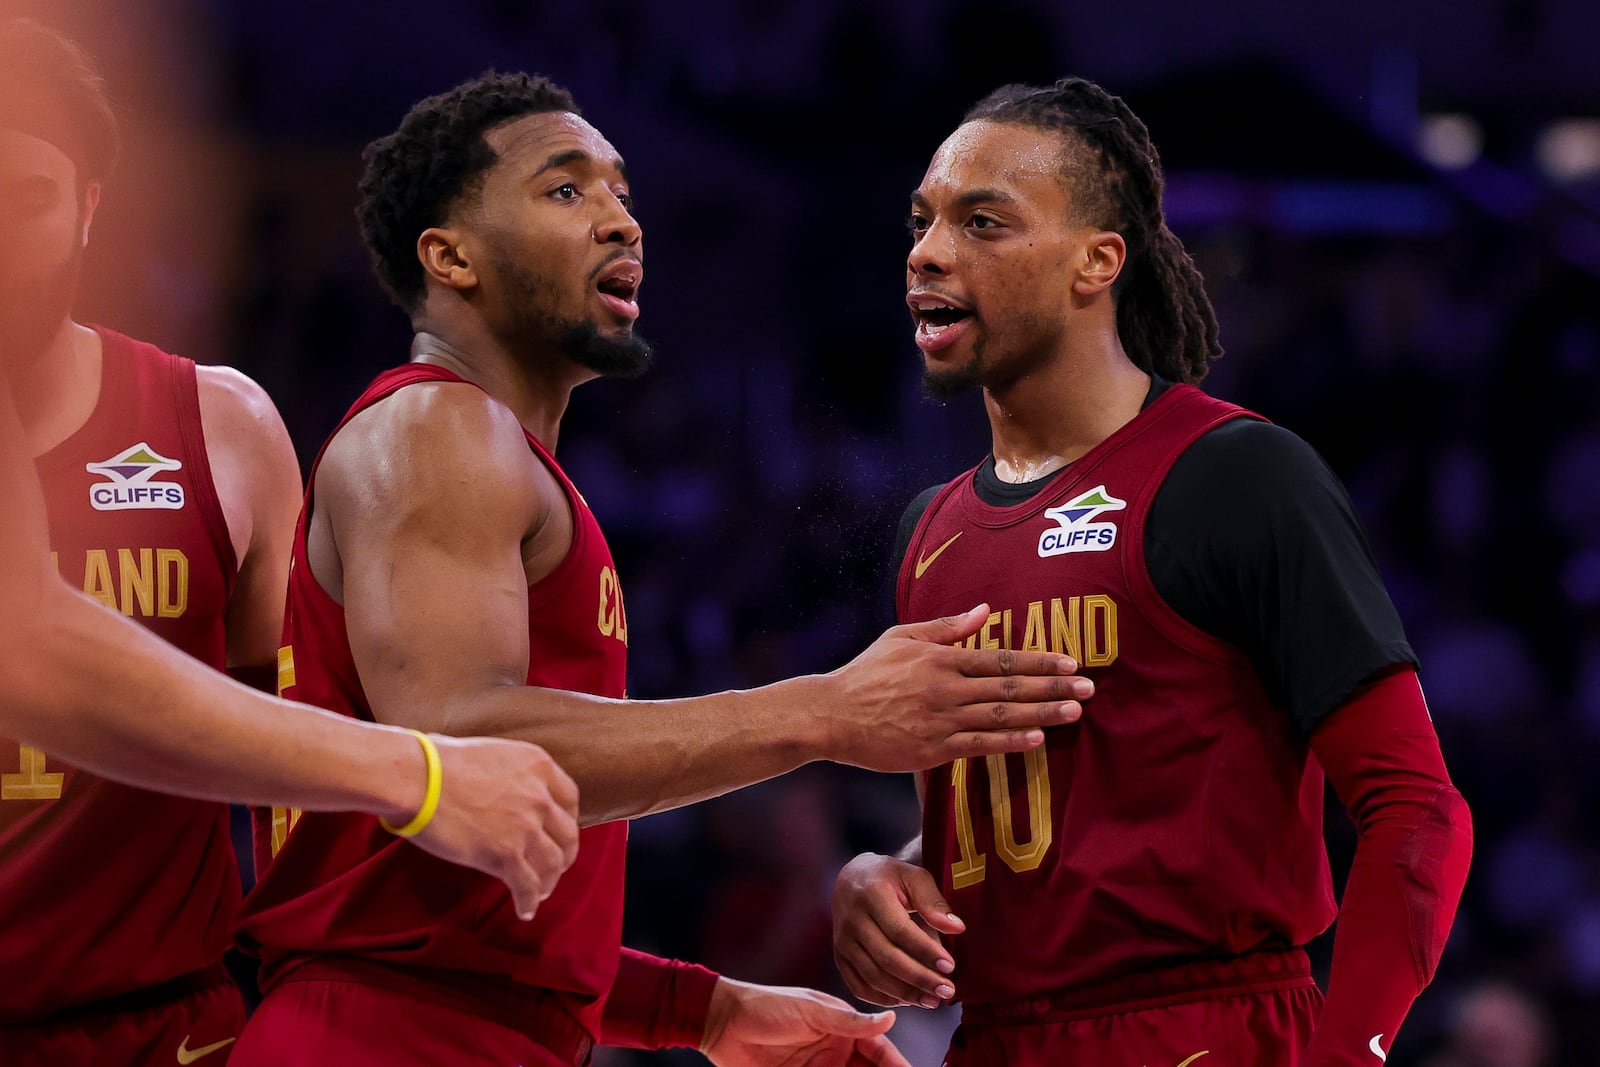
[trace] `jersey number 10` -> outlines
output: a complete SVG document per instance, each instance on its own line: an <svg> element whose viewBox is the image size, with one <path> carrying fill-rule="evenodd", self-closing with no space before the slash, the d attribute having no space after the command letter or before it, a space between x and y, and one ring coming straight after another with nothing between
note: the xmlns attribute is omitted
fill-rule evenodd
<svg viewBox="0 0 1600 1067"><path fill-rule="evenodd" d="M988 777L995 852L1012 871L1022 873L1039 867L1053 840L1049 770L1046 750L1042 747L1022 753L1025 770L1028 811L1028 838L1019 843L1014 825L1007 755L990 755L984 758ZM952 764L952 783L959 859L951 865L953 888L960 889L980 883L986 876L986 855L977 847L969 797L969 760L961 757Z"/></svg>

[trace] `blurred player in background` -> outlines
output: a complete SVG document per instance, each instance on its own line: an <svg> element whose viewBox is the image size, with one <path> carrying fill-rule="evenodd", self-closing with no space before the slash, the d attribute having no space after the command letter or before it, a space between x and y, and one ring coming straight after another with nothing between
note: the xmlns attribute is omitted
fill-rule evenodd
<svg viewBox="0 0 1600 1067"><path fill-rule="evenodd" d="M1469 812L1446 773L1406 639L1342 485L1298 437L1194 388L1221 352L1215 318L1196 267L1164 221L1161 164L1144 125L1120 99L1079 78L1046 88L1007 86L980 102L938 150L912 200L907 297L930 391L941 398L981 388L994 449L979 467L917 497L900 524L897 616L905 624L936 617L978 599L994 605L977 646L1068 652L1096 682L1095 712L1024 755L961 759L920 779L924 830L898 858L864 854L842 870L834 890L836 958L851 989L875 1004L963 1002L951 1066L1004 1064L1287 1065L1378 1064L1441 956L1472 851ZM1342 908L1325 1006L1302 948L1336 918L1322 828L1324 772L1361 832Z"/></svg>
<svg viewBox="0 0 1600 1067"><path fill-rule="evenodd" d="M894 630L841 670L745 692L674 701L625 701L628 620L616 571L599 524L552 454L572 388L602 375L637 375L649 364L649 348L635 334L643 242L621 157L562 90L541 77L489 74L415 105L396 132L368 147L359 216L382 283L414 323L413 362L382 374L360 398L319 454L295 543L286 634L296 697L378 722L538 739L580 784L580 857L531 925L512 923L500 887L395 844L370 818L281 813L257 841L281 845L247 902L240 940L262 956L264 999L235 1057L245 1064L584 1063L593 1043L701 1047L718 1064L902 1062L883 1036L891 1017L858 1015L833 997L740 984L692 966L619 950L626 819L714 796L824 757L878 768L935 766L956 755L1028 750L1044 740L1038 726L1075 719L1088 689L1069 658L955 649L986 611Z"/></svg>
<svg viewBox="0 0 1600 1067"><path fill-rule="evenodd" d="M201 367L110 330L81 326L70 319L79 267L117 144L116 119L88 59L72 43L30 22L0 25L0 185L5 239L0 257L0 343L4 348L8 460L30 475L25 456L36 457L52 556L67 582L209 666L230 669L261 688L272 688L299 480L296 459L276 410L260 388L231 369ZM111 781L80 769L30 742L0 742L0 926L0 1063L223 1063L243 1024L243 1001L221 963L241 894L223 795L245 800L300 795L319 806L359 802L356 794L262 786L262 773L196 776L156 762L132 776L140 785L171 785L212 799L182 799ZM58 711L76 688L128 715L151 716L149 685L167 680L166 698L183 708L176 689L199 672L164 663L147 684L127 683L140 645L66 598L59 583L37 581L37 564L7 583L9 616L31 608L39 635L8 635L6 703L22 707L2 725L34 742L48 737L131 776L110 743L132 741L129 757L150 746L100 721L72 723ZM541 753L492 753L482 770L510 771L536 756L536 788L510 790L521 804L544 802L553 840L535 881L553 883L575 846L574 787ZM420 808L417 740L368 737L375 757L366 768L392 776L384 809L406 822ZM7 498L21 536L6 541L28 561L43 560L35 482ZM294 747L307 777L319 772L315 741L334 724L318 715ZM67 681L51 673L52 659L70 634L81 657L99 656ZM262 772L280 774L283 740L256 741ZM200 682L198 696L238 705L237 695ZM37 714L45 685L56 689L57 716ZM464 859L487 855L458 839L443 849ZM187 721L190 727L224 724L215 715Z"/></svg>

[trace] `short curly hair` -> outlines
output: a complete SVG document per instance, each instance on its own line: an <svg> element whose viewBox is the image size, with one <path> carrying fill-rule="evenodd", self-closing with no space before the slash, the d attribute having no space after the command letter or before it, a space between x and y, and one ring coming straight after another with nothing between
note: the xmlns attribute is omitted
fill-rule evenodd
<svg viewBox="0 0 1600 1067"><path fill-rule="evenodd" d="M551 112L581 113L568 91L542 76L491 71L413 106L394 133L371 142L363 152L365 170L359 184L360 200L356 212L363 240L372 257L374 268L386 292L406 313L414 313L424 293L424 274L415 250L420 232L442 223L459 201L480 191L484 175L499 158L484 136L490 129L526 115Z"/></svg>

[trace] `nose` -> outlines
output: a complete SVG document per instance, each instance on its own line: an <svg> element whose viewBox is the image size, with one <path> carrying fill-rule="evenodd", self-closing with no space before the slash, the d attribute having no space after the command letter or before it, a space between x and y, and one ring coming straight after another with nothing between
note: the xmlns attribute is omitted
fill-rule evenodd
<svg viewBox="0 0 1600 1067"><path fill-rule="evenodd" d="M594 238L598 243L607 244L614 243L629 247L637 246L642 241L642 228L628 209L617 196L608 192L604 197L604 206L594 228Z"/></svg>
<svg viewBox="0 0 1600 1067"><path fill-rule="evenodd" d="M947 276L953 268L954 242L941 222L936 221L916 238L907 261L908 272L915 276Z"/></svg>

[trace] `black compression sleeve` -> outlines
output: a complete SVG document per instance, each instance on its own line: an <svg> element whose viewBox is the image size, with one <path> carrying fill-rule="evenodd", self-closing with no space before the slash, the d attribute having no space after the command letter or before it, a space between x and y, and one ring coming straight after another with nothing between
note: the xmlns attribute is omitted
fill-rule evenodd
<svg viewBox="0 0 1600 1067"><path fill-rule="evenodd" d="M1179 615L1205 632L1241 647L1251 658L1273 698L1284 705L1306 734L1362 683L1389 665L1416 662L1346 491L1310 445L1282 427L1240 418L1214 429L1195 442L1176 462L1152 505L1145 532L1145 561L1157 590Z"/></svg>

